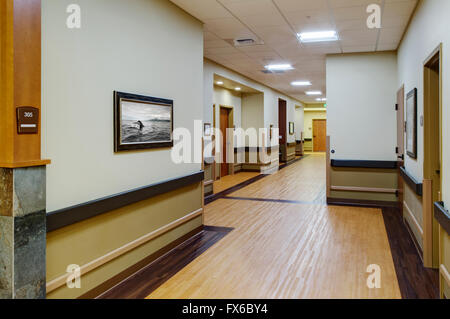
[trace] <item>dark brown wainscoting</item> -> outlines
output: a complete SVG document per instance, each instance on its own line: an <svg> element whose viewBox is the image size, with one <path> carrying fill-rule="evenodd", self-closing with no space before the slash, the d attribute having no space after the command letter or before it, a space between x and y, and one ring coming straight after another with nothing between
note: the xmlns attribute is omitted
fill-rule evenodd
<svg viewBox="0 0 450 319"><path fill-rule="evenodd" d="M232 228L221 227L205 226L202 231L198 234L179 245L167 253L146 266L114 287L97 297L99 299L144 299L156 289L195 259L233 230Z"/></svg>
<svg viewBox="0 0 450 319"><path fill-rule="evenodd" d="M131 204L163 194L204 180L204 170L199 172L173 179L157 183L147 186L129 191L110 196L78 205L52 212L47 214L47 233L69 225L94 217Z"/></svg>
<svg viewBox="0 0 450 319"><path fill-rule="evenodd" d="M368 168L389 169L396 169L398 165L398 161L384 161L364 160L331 160L331 166L333 167L348 168Z"/></svg>
<svg viewBox="0 0 450 319"><path fill-rule="evenodd" d="M403 299L439 299L439 275L438 270L425 268L421 259L409 234L399 209L390 207L386 207L382 209L384 221L392 254L401 293Z"/></svg>

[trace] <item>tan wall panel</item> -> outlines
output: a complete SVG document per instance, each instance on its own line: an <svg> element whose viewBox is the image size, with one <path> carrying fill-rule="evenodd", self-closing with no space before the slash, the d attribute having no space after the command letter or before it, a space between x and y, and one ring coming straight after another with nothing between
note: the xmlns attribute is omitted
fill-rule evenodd
<svg viewBox="0 0 450 319"><path fill-rule="evenodd" d="M404 200L407 204L416 219L421 226L422 228L423 226L423 220L422 201L422 197L417 196L415 192L405 183L404 182L405 187L404 188Z"/></svg>
<svg viewBox="0 0 450 319"><path fill-rule="evenodd" d="M362 187L373 188L397 189L398 179L397 171L392 169L377 169L355 168L335 168L331 167L331 185L334 186ZM342 191L331 191L331 198L357 199L362 200L392 201L396 201L399 199L394 195L396 194L364 192Z"/></svg>
<svg viewBox="0 0 450 319"><path fill-rule="evenodd" d="M187 187L140 202L125 207L52 232L47 235L47 281L50 281L66 273L66 269L69 264L76 264L81 266L172 222L202 207L201 198L201 183ZM63 295L79 295L93 288L114 275L122 271L192 230L201 225L201 218L194 221L189 222L166 234L134 250L122 257L118 258L83 277L84 287L68 293L63 291ZM51 297L60 295L62 288L48 295Z"/></svg>

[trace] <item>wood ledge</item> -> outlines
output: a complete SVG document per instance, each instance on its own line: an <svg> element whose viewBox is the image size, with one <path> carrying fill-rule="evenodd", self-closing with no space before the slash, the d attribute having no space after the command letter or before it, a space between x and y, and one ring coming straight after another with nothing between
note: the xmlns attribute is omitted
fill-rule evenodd
<svg viewBox="0 0 450 319"><path fill-rule="evenodd" d="M8 163L1 163L0 161L0 168L23 168L30 167L45 166L51 164L51 160L45 159L47 160L39 160L22 162Z"/></svg>

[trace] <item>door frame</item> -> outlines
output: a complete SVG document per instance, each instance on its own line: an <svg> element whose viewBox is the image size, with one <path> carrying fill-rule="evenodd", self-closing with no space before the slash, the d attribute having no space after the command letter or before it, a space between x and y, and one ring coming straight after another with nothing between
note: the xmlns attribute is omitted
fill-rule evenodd
<svg viewBox="0 0 450 319"><path fill-rule="evenodd" d="M327 123L327 119L312 119L312 151L315 152L314 145L315 136L314 131L314 123L317 121L321 121ZM325 139L325 150L322 152L326 152L326 142L327 132L325 132L324 141Z"/></svg>
<svg viewBox="0 0 450 319"><path fill-rule="evenodd" d="M423 240L423 258L425 267L431 267L435 268L439 267L439 225L434 218L434 202L441 201L442 181L442 87L443 79L442 68L443 66L442 43L440 43L425 60L423 64L423 82L424 94L423 131L424 137L423 150L424 154L423 169L423 174L424 178L423 185L424 189L423 204L423 219L424 217L423 228L424 233ZM439 63L439 108L439 120L438 118L439 125L438 136L440 141L439 145L440 179L438 186L434 180L436 168L435 165L436 155L432 145L436 137L436 132L433 128L433 121L436 120L436 114L433 110L432 105L432 97L431 88L433 81L430 77L432 71L431 66L438 61Z"/></svg>
<svg viewBox="0 0 450 319"><path fill-rule="evenodd" d="M234 128L234 107L232 106L223 105L219 105L219 129L220 131L221 123L220 114L221 109L227 109L228 111L228 124L227 128ZM228 175L234 175L234 163L229 163L228 166ZM234 141L232 138L231 142L233 153L233 157L234 155ZM222 178L221 167L220 165L219 173L218 175L220 180ZM222 157L222 160L226 161L226 157L224 156L223 155L228 155L223 153ZM221 147L221 150L223 150L223 147ZM223 140L220 142L223 143ZM222 165L222 163L219 164Z"/></svg>

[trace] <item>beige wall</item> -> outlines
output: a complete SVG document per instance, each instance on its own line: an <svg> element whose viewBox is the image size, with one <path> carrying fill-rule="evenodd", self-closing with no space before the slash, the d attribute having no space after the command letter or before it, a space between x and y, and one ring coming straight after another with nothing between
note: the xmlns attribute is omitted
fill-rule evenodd
<svg viewBox="0 0 450 319"><path fill-rule="evenodd" d="M301 133L303 132L304 134L304 108L302 107L296 107L295 112L295 138L296 140L300 140L301 138Z"/></svg>
<svg viewBox="0 0 450 319"><path fill-rule="evenodd" d="M234 111L233 112L233 120L236 127L241 127L241 106L242 104L241 93L240 93L223 88L216 86L214 86L213 102L216 106L216 124L219 128L220 118L220 106L232 106Z"/></svg>
<svg viewBox="0 0 450 319"><path fill-rule="evenodd" d="M242 128L244 129L255 128L257 131L260 128L264 128L264 93L248 93L242 95Z"/></svg>
<svg viewBox="0 0 450 319"><path fill-rule="evenodd" d="M333 55L327 57L327 99L328 133L331 137L331 146L336 152L331 155L332 159L373 160L396 160L395 148L396 144L396 120L394 106L396 102L397 80L397 67L396 54L392 52L382 52L380 53Z"/></svg>
<svg viewBox="0 0 450 319"><path fill-rule="evenodd" d="M304 138L312 138L313 120L316 119L327 119L327 114L326 110L322 111L311 111L305 110L304 113Z"/></svg>
<svg viewBox="0 0 450 319"><path fill-rule="evenodd" d="M42 0L42 102L44 106L42 117L42 153L44 158L51 158L52 164L47 167L47 209L51 211L194 172L201 169L200 164L187 164L177 165L172 163L169 149L113 154L113 90L165 98L174 100L174 126L193 129L195 119L202 120L203 60L203 35L201 23L168 1L164 0L77 0L82 9L82 29L69 29L65 27L67 5L74 2L70 0Z"/></svg>
<svg viewBox="0 0 450 319"><path fill-rule="evenodd" d="M405 94L414 88L418 88L418 119L423 115L423 64L426 59L441 42L443 43L443 79L442 96L443 112L442 116L444 120L449 118L450 86L448 79L450 74L450 54L447 47L450 43L450 35L448 25L448 12L450 12L450 1L442 0L427 0L420 2L406 34L398 50L398 78L397 87L405 84ZM442 194L444 200L448 206L450 202L450 127L444 124L443 129ZM423 180L423 128L418 123L418 159L414 160L405 155L405 166L409 173L419 180Z"/></svg>

